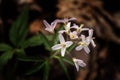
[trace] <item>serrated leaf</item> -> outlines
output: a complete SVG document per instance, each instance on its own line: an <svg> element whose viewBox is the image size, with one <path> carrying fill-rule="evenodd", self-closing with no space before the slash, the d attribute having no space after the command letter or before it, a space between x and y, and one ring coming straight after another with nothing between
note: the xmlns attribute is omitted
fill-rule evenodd
<svg viewBox="0 0 120 80"><path fill-rule="evenodd" d="M59 37L58 39L59 33L58 32L64 28L63 25L61 25L56 32L53 37L52 42L53 40L53 45L57 44L59 40Z"/></svg>
<svg viewBox="0 0 120 80"><path fill-rule="evenodd" d="M26 73L26 75L30 75L38 71L43 67L44 67L45 63L46 62L41 63L43 64L39 63L36 65Z"/></svg>
<svg viewBox="0 0 120 80"><path fill-rule="evenodd" d="M41 40L40 36L34 36L24 42L23 43L21 46L23 48L31 47L36 46L37 46L41 45L43 41Z"/></svg>
<svg viewBox="0 0 120 80"><path fill-rule="evenodd" d="M42 33L39 34L39 35L41 39L42 40L44 45L47 50L51 51L51 44L44 34Z"/></svg>
<svg viewBox="0 0 120 80"><path fill-rule="evenodd" d="M62 59L63 61L68 63L72 65L74 65L73 61L69 59L63 57Z"/></svg>
<svg viewBox="0 0 120 80"><path fill-rule="evenodd" d="M61 67L66 75L68 79L69 80L71 80L68 73L67 69L62 59L61 58L57 58L59 62Z"/></svg>
<svg viewBox="0 0 120 80"><path fill-rule="evenodd" d="M0 43L0 51L7 51L12 50L12 47L4 43Z"/></svg>
<svg viewBox="0 0 120 80"><path fill-rule="evenodd" d="M47 61L46 60L45 65L44 69L45 67L44 72L44 79L42 80L48 80L49 76L50 69L50 65L49 61Z"/></svg>
<svg viewBox="0 0 120 80"><path fill-rule="evenodd" d="M3 66L6 64L7 64L7 63L11 58L12 60L13 54L14 52L10 50L11 51L7 51L0 56L0 65Z"/></svg>
<svg viewBox="0 0 120 80"><path fill-rule="evenodd" d="M16 58L21 61L32 62L40 62L44 61L37 57L29 57L25 56L27 57L22 57Z"/></svg>
<svg viewBox="0 0 120 80"><path fill-rule="evenodd" d="M10 40L15 46L19 45L25 38L27 34L28 30L27 24L28 20L28 11L26 8L17 19L13 24L10 30L10 35L9 33Z"/></svg>

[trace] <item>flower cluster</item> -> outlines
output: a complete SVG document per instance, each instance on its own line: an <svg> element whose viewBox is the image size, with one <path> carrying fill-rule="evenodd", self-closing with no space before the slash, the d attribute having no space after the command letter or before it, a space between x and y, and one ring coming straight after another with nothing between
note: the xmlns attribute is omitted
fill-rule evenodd
<svg viewBox="0 0 120 80"><path fill-rule="evenodd" d="M52 50L60 50L61 52L61 56L64 57L66 52L67 48L74 44L76 44L75 49L76 51L80 51L80 50L84 49L84 50L88 55L90 52L89 46L91 43L94 48L96 46L93 40L93 29L86 28L82 28L84 27L84 24L81 24L80 26L74 23L73 25L71 21L76 20L76 18L72 18L68 19L64 18L66 19L58 19L54 20L50 25L45 19L43 22L46 28L44 29L51 33L55 33L55 28L58 23L63 23L64 25L64 29L59 31L58 34L59 32L59 42L61 43L57 44L56 44L52 46ZM73 61L76 67L77 71L79 70L79 66L81 67L85 67L86 65L84 61L79 59L73 58ZM86 31L87 31L88 35L87 36L82 33L82 32ZM66 38L67 36L67 40Z"/></svg>

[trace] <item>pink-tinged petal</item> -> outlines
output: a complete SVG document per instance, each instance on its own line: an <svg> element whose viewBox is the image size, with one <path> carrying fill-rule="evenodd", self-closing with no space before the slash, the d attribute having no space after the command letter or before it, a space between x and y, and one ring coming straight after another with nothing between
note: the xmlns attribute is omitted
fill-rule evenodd
<svg viewBox="0 0 120 80"><path fill-rule="evenodd" d="M85 45L84 49L87 54L91 53L90 52L90 50L87 45L86 47Z"/></svg>
<svg viewBox="0 0 120 80"><path fill-rule="evenodd" d="M69 19L65 18L63 19L56 19L57 23L65 23L69 21L76 20L76 18L71 18Z"/></svg>
<svg viewBox="0 0 120 80"><path fill-rule="evenodd" d="M96 45L92 39L91 42L91 43L93 47L96 47Z"/></svg>
<svg viewBox="0 0 120 80"><path fill-rule="evenodd" d="M44 25L49 28L52 26L45 20L43 20Z"/></svg>
<svg viewBox="0 0 120 80"><path fill-rule="evenodd" d="M74 43L71 41L67 41L66 43L65 41L66 47L72 46L71 45Z"/></svg>
<svg viewBox="0 0 120 80"><path fill-rule="evenodd" d="M57 50L62 48L61 44L56 44L58 45L54 45L52 48L52 50Z"/></svg>
<svg viewBox="0 0 120 80"><path fill-rule="evenodd" d="M83 43L85 40L85 35L81 35L82 41Z"/></svg>
<svg viewBox="0 0 120 80"><path fill-rule="evenodd" d="M77 51L80 51L83 47L80 45L75 48Z"/></svg>
<svg viewBox="0 0 120 80"><path fill-rule="evenodd" d="M75 31L73 31L73 34L77 35L77 32Z"/></svg>
<svg viewBox="0 0 120 80"><path fill-rule="evenodd" d="M61 34L63 33L66 32L66 30L62 30L58 32Z"/></svg>
<svg viewBox="0 0 120 80"><path fill-rule="evenodd" d="M61 48L61 56L64 57L66 49L66 47L62 47L64 48Z"/></svg>
<svg viewBox="0 0 120 80"><path fill-rule="evenodd" d="M68 20L68 21L77 20L77 18L71 18L69 19Z"/></svg>
<svg viewBox="0 0 120 80"><path fill-rule="evenodd" d="M64 23L65 21L66 20L61 20L57 19L56 21L59 23Z"/></svg>
<svg viewBox="0 0 120 80"><path fill-rule="evenodd" d="M83 60L79 59L76 59L77 64L82 67L85 67L86 65Z"/></svg>
<svg viewBox="0 0 120 80"><path fill-rule="evenodd" d="M81 62L80 61L79 66L84 67L87 65L83 62Z"/></svg>
<svg viewBox="0 0 120 80"><path fill-rule="evenodd" d="M62 34L59 34L59 37L60 43L64 43L65 41L65 40Z"/></svg>
<svg viewBox="0 0 120 80"><path fill-rule="evenodd" d="M78 27L78 25L74 24L73 25L71 28L73 28L77 29Z"/></svg>
<svg viewBox="0 0 120 80"><path fill-rule="evenodd" d="M57 20L56 20L52 22L51 25L53 29L55 28L57 24Z"/></svg>
<svg viewBox="0 0 120 80"><path fill-rule="evenodd" d="M93 34L93 30L91 28L89 31L89 37L91 37L92 39Z"/></svg>

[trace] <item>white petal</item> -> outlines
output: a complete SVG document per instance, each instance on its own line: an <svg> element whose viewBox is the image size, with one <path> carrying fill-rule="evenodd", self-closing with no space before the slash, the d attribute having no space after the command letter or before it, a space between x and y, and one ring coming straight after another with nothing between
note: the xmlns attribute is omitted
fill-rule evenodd
<svg viewBox="0 0 120 80"><path fill-rule="evenodd" d="M82 40L84 43L85 39L85 35L81 35Z"/></svg>
<svg viewBox="0 0 120 80"><path fill-rule="evenodd" d="M59 37L60 43L64 43L65 41L65 40L62 34L59 34Z"/></svg>
<svg viewBox="0 0 120 80"><path fill-rule="evenodd" d="M79 66L84 67L87 65L83 62L81 62L80 64L79 62Z"/></svg>
<svg viewBox="0 0 120 80"><path fill-rule="evenodd" d="M73 28L77 29L78 27L78 25L74 24L73 25L71 28Z"/></svg>
<svg viewBox="0 0 120 80"><path fill-rule="evenodd" d="M58 45L54 45L52 48L52 50L57 50L62 48L61 44L56 44Z"/></svg>
<svg viewBox="0 0 120 80"><path fill-rule="evenodd" d="M80 45L75 48L77 51L78 51L82 49L83 47Z"/></svg>
<svg viewBox="0 0 120 80"><path fill-rule="evenodd" d="M81 31L85 31L89 30L89 28L82 28Z"/></svg>
<svg viewBox="0 0 120 80"><path fill-rule="evenodd" d="M91 41L91 45L92 43L93 47L96 47L96 45L92 39Z"/></svg>
<svg viewBox="0 0 120 80"><path fill-rule="evenodd" d="M87 45L86 47L85 45L84 49L87 54L91 53L90 52L90 50Z"/></svg>
<svg viewBox="0 0 120 80"><path fill-rule="evenodd" d="M79 70L79 66L75 61L75 66L77 70L78 72Z"/></svg>
<svg viewBox="0 0 120 80"><path fill-rule="evenodd" d="M54 32L54 30L50 28L46 27L48 28L45 28L45 30L50 32Z"/></svg>
<svg viewBox="0 0 120 80"><path fill-rule="evenodd" d="M71 41L67 41L66 43L65 41L66 47L72 46L71 45L74 43Z"/></svg>
<svg viewBox="0 0 120 80"><path fill-rule="evenodd" d="M43 20L43 22L46 27L50 28L51 25L45 20Z"/></svg>
<svg viewBox="0 0 120 80"><path fill-rule="evenodd" d="M86 43L89 44L90 44L91 40L92 40L91 37L88 36L86 39Z"/></svg>
<svg viewBox="0 0 120 80"><path fill-rule="evenodd" d="M66 49L65 47L63 48L61 48L61 56L63 56L64 57Z"/></svg>
<svg viewBox="0 0 120 80"><path fill-rule="evenodd" d="M92 39L93 34L93 30L91 28L89 31L89 37L91 37Z"/></svg>
<svg viewBox="0 0 120 80"><path fill-rule="evenodd" d="M79 65L77 63L77 59L73 59L73 61L77 70L78 72L79 70Z"/></svg>
<svg viewBox="0 0 120 80"><path fill-rule="evenodd" d="M69 30L70 28L71 22L68 22L66 26L66 30Z"/></svg>

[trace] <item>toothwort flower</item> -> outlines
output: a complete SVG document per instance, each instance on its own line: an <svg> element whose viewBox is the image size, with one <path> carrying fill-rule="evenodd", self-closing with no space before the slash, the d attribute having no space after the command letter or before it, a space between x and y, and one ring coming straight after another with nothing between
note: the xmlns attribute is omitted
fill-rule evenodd
<svg viewBox="0 0 120 80"><path fill-rule="evenodd" d="M72 41L66 41L65 43L65 40L62 34L59 34L59 36L60 44L57 44L52 47L52 50L56 50L61 49L61 56L64 56L65 54L66 48L70 47L73 43Z"/></svg>
<svg viewBox="0 0 120 80"><path fill-rule="evenodd" d="M73 57L73 61L77 70L78 71L79 71L79 67L85 67L86 65L83 60L78 59L74 58Z"/></svg>
<svg viewBox="0 0 120 80"><path fill-rule="evenodd" d="M45 30L49 31L50 33L54 33L55 26L57 25L57 20L53 21L50 25L46 20L43 20L44 25L46 26Z"/></svg>
<svg viewBox="0 0 120 80"><path fill-rule="evenodd" d="M89 42L85 37L84 35L81 35L82 42L81 40L78 44L78 45L75 49L78 51L82 49L84 49L87 54L90 53L90 49L88 48L89 44Z"/></svg>
<svg viewBox="0 0 120 80"><path fill-rule="evenodd" d="M77 39L78 37L77 32L75 31L71 32L70 31L69 37L70 35L70 39Z"/></svg>

